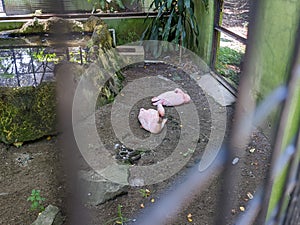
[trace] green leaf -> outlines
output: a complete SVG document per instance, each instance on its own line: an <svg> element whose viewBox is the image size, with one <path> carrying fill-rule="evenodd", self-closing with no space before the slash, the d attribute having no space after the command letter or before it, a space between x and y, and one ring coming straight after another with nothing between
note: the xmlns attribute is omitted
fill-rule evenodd
<svg viewBox="0 0 300 225"><path fill-rule="evenodd" d="M167 9L171 8L173 0L168 0L167 3Z"/></svg>
<svg viewBox="0 0 300 225"><path fill-rule="evenodd" d="M174 11L174 9L173 9L169 17L165 26L165 27L162 37L164 41L168 41L169 35L170 35L171 25L172 20Z"/></svg>
<svg viewBox="0 0 300 225"><path fill-rule="evenodd" d="M125 7L122 1L123 0L115 0L115 1L118 5L120 8L125 9Z"/></svg>
<svg viewBox="0 0 300 225"><path fill-rule="evenodd" d="M158 9L160 5L161 1L159 0L154 0L155 8L156 9Z"/></svg>
<svg viewBox="0 0 300 225"><path fill-rule="evenodd" d="M179 43L180 35L181 37L182 27L182 16L180 16L176 27L175 42L177 44Z"/></svg>
<svg viewBox="0 0 300 225"><path fill-rule="evenodd" d="M100 3L100 7L103 11L105 9L106 5L106 4L105 0L101 0Z"/></svg>
<svg viewBox="0 0 300 225"><path fill-rule="evenodd" d="M179 14L182 14L184 11L184 5L183 0L178 0L177 4L178 6L178 10Z"/></svg>

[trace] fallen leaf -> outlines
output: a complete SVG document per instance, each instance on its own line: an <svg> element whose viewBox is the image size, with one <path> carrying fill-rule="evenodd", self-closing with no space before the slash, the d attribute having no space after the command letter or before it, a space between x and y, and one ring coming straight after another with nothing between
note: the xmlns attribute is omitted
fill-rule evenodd
<svg viewBox="0 0 300 225"><path fill-rule="evenodd" d="M192 218L192 214L190 212L187 216L187 218L188 222L192 222L193 221Z"/></svg>
<svg viewBox="0 0 300 225"><path fill-rule="evenodd" d="M22 146L23 144L23 142L16 142L12 144L18 148Z"/></svg>

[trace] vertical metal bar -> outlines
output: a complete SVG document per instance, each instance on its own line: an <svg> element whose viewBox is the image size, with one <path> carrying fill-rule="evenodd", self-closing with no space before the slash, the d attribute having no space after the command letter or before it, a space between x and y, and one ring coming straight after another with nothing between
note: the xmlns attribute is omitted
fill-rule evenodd
<svg viewBox="0 0 300 225"><path fill-rule="evenodd" d="M220 199L217 217L215 223L216 225L227 224L231 223L230 219L232 215L231 211L234 207L237 200L237 196L234 196L234 191L238 189L238 183L241 178L241 174L232 166L232 160L237 156L242 158L245 153L244 148L247 144L249 139L252 128L252 119L254 115L255 105L255 101L250 97L249 93L251 93L252 85L252 65L256 57L255 52L256 36L255 32L260 32L257 28L258 25L256 21L259 7L264 1L253 1L251 5L249 30L254 31L249 34L247 50L245 56L245 62L239 85L239 93L237 101L236 110L234 115L235 121L230 136L229 142L227 143L228 149L226 161L226 169L222 176L224 181L222 187L228 192L220 194Z"/></svg>
<svg viewBox="0 0 300 225"><path fill-rule="evenodd" d="M45 75L48 62L46 60L46 64L45 66L45 62L42 62L43 67L43 71L42 76L40 82L40 84L43 82L44 76Z"/></svg>
<svg viewBox="0 0 300 225"><path fill-rule="evenodd" d="M218 30L214 29L213 35L212 50L211 67L211 68L215 68L215 66L217 58L217 53L219 46L220 33ZM215 13L214 14L214 27L219 26L220 24L220 17L222 10L223 5L223 1L219 0L214 0Z"/></svg>
<svg viewBox="0 0 300 225"><path fill-rule="evenodd" d="M296 168L294 168L295 161L297 161L295 155L296 157L296 143L293 143L293 146L291 146L295 152L291 158L291 159L287 166L289 167L287 169L288 173L285 179L284 188L283 188L281 197L278 203L278 206L276 215L274 216L274 220L275 224L281 224L282 220L284 219L282 216L284 212L285 208L285 202L288 197L291 193L295 186L294 177L294 169L298 169Z"/></svg>
<svg viewBox="0 0 300 225"><path fill-rule="evenodd" d="M297 65L297 61L299 60L300 56L300 23L299 23L295 41L296 45L294 54L292 54L292 61L290 69L291 70L290 75L287 82L288 90L288 98L284 101L282 109L280 115L280 119L274 141L272 154L271 155L271 166L269 170L268 176L264 185L264 190L265 190L263 203L264 207L263 206L260 213L260 217L258 221L259 224L263 224L265 221L267 215L269 202L275 177L275 170L274 166L280 155L282 148L282 143L288 119L290 108L291 110L293 92L296 90L297 81L300 77L299 72L300 74L300 65Z"/></svg>
<svg viewBox="0 0 300 225"><path fill-rule="evenodd" d="M298 218L299 216L299 211L297 213L297 209L299 210L299 206L300 202L299 198L300 188L300 181L299 183L300 177L300 165L296 163L294 163L296 173L295 176L295 187L291 196L291 200L289 202L288 209L283 222L284 225L297 224L299 223L292 223L291 220L292 222L294 218L296 219L295 215L297 214ZM296 144L296 147L297 151L300 151L300 125L298 131L298 136ZM297 206L298 203L298 208Z"/></svg>
<svg viewBox="0 0 300 225"><path fill-rule="evenodd" d="M2 5L3 11L6 15L6 8L4 0L0 0L2 1Z"/></svg>
<svg viewBox="0 0 300 225"><path fill-rule="evenodd" d="M32 67L32 71L34 79L34 86L38 85L37 84L36 76L35 71L33 60L32 55L32 49L30 48L29 47L30 57L31 58L30 61Z"/></svg>
<svg viewBox="0 0 300 225"><path fill-rule="evenodd" d="M13 59L15 68L15 72L17 77L17 82L18 86L21 86L20 83L18 70L16 61L16 57L15 52L13 47L11 50L13 55Z"/></svg>
<svg viewBox="0 0 300 225"><path fill-rule="evenodd" d="M70 56L69 49L70 48L66 47L66 52L67 60L70 61Z"/></svg>
<svg viewBox="0 0 300 225"><path fill-rule="evenodd" d="M80 45L79 50L80 48L80 55L81 65L83 65L83 58L82 51L82 47Z"/></svg>
<svg viewBox="0 0 300 225"><path fill-rule="evenodd" d="M235 225L253 225L257 215L258 215L260 208L260 207L262 200L262 191L261 189L256 192L255 196L251 201L247 207L248 208L245 214L244 214L237 218Z"/></svg>

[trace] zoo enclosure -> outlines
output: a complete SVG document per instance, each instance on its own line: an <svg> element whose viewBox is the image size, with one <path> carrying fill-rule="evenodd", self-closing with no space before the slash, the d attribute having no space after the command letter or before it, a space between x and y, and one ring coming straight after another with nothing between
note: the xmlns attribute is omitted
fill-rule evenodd
<svg viewBox="0 0 300 225"><path fill-rule="evenodd" d="M267 1L253 1L251 11L251 27L253 32L247 40L220 26L220 13L222 9L222 1L215 1L216 12L214 28L214 39L212 65L215 65L217 47L219 44L220 32L223 32L237 40L247 44L247 48L242 77L239 87L238 102L235 113L236 119L231 135L230 141L224 145L218 157L207 171L201 174L197 171L191 171L184 183L180 184L175 191L171 192L166 198L156 205L157 209L152 209L146 212L142 225L159 224L164 224L165 214L168 213L172 216L176 214L177 203L183 204L190 194L196 191L200 193L205 190L207 183L217 174L223 173L223 178L225 181L225 190L232 190L238 183L236 177L230 177L232 170L231 166L232 160L236 154L235 153L243 151L240 146L244 146L247 142L252 130L252 126L256 127L262 125L272 113L273 110L280 111L279 116L273 122L277 124L274 129L272 141L272 152L271 165L265 182L257 191L254 197L246 207L246 211L239 216L234 224L241 225L266 224L270 225L289 224L300 224L300 209L299 193L300 187L300 166L299 162L300 152L300 125L299 114L300 102L299 103L300 90L300 24L298 20L296 26L298 27L292 48L293 52L289 55L290 63L288 67L289 75L288 79L280 85L274 88L272 93L269 96L262 99L258 107L249 94L251 92L253 75L250 68L254 66L255 57L257 57L255 37L259 32L257 16L258 17L261 6ZM228 218L230 217L232 206L231 199L237 196L224 195L220 194L219 211L215 224L229 224ZM274 195L274 189L276 189L275 202L272 206L269 201ZM293 126L297 128L291 131L291 116L294 120ZM288 144L284 144L287 140L287 136L290 136ZM278 180L283 184L278 187ZM169 210L161 212L165 207ZM245 108L250 109L245 113Z"/></svg>
<svg viewBox="0 0 300 225"><path fill-rule="evenodd" d="M288 147L282 151L281 149L284 136L284 130L288 129L287 122L292 105L293 105L292 98L299 93L299 89L300 69L300 55L299 53L300 49L299 45L300 41L300 31L298 31L295 46L295 51L292 57L293 61L290 67L290 77L286 84L280 86L267 98L262 102L260 107L247 115L243 115L239 106L236 114L238 119L236 127L233 130L231 142L224 147L219 156L210 170L200 177L195 174L188 179L197 179L197 185L207 182L212 174L218 174L222 172L225 165L231 164L230 157L234 155L234 151L233 144L237 139L245 141L249 135L252 127L249 123L243 131L238 124L244 124L251 116L252 112L254 115L253 123L256 125L260 124L267 116L270 112L270 108L275 108L282 105L282 109L278 127L276 137L273 141L273 156L271 164L272 165L267 182L257 193L251 201L247 211L239 218L236 224L253 224L254 221L261 221L257 224L265 223L266 210L268 207L268 203L271 189L272 181L282 173L288 167L286 179L284 179L284 187L281 191L281 198L271 214L268 224L298 224L300 202L298 198L300 190L299 173L299 167L300 135L299 127ZM255 57L251 53L251 49L255 49L253 39L249 38L248 45L249 52L245 59L245 66L243 78L240 85L242 91L239 96L240 102L243 100L243 105L253 104L247 95L251 87L250 82L251 76L248 72L247 65L250 66L251 57ZM215 30L215 41L221 32L223 32L241 41L245 41L230 31L216 23L214 28ZM229 213L231 208L228 200L230 196L227 196L220 205L225 206L226 211ZM235 181L226 176L228 170L225 174L225 180L228 180L227 188L233 187ZM221 215L218 219L217 224L223 224L227 215ZM252 7L254 13L258 7L257 3ZM217 5L221 3L217 0ZM288 205L285 204L287 199ZM289 210L285 210L287 206ZM149 215L153 218L154 215Z"/></svg>

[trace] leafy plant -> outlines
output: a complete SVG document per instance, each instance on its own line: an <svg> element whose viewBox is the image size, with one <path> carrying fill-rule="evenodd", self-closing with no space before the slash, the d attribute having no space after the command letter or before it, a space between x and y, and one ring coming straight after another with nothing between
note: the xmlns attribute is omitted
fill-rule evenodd
<svg viewBox="0 0 300 225"><path fill-rule="evenodd" d="M237 85L239 81L240 65L242 60L243 54L242 52L238 51L235 50L228 47L221 47L218 52L216 67L216 71L220 74L230 79L233 83Z"/></svg>
<svg viewBox="0 0 300 225"><path fill-rule="evenodd" d="M45 209L43 205L42 204L45 200L45 198L41 197L40 192L40 190L33 189L30 196L27 199L27 201L31 202L31 208L29 209L33 210L37 210L42 211Z"/></svg>
<svg viewBox="0 0 300 225"><path fill-rule="evenodd" d="M179 44L185 47L198 46L199 27L198 27L194 12L194 8L195 8L193 0L153 0L149 8L153 8L154 11L157 11L157 15L155 19L149 24L142 35L142 39L153 40L159 40L172 42L176 44ZM206 8L208 7L208 0L202 0Z"/></svg>
<svg viewBox="0 0 300 225"><path fill-rule="evenodd" d="M140 39L140 34L139 36L136 32L132 31L127 31L129 32L123 35L118 37L118 41L119 45L123 45L129 43L137 41Z"/></svg>
<svg viewBox="0 0 300 225"><path fill-rule="evenodd" d="M142 197L146 198L150 196L151 193L149 189L140 189L139 192L141 193Z"/></svg>
<svg viewBox="0 0 300 225"><path fill-rule="evenodd" d="M111 12L111 8L114 6L110 6L111 3L115 3L116 5L122 9L125 9L125 7L122 1L123 0L87 0L88 2L93 4L93 8L92 13L94 12L97 7L98 7L102 10L110 10Z"/></svg>
<svg viewBox="0 0 300 225"><path fill-rule="evenodd" d="M38 52L33 52L32 55L33 59L35 59L39 61L40 62L54 62L56 64L60 61L59 57L55 54L57 53L47 53L46 54L45 49L41 49L41 50L36 51Z"/></svg>
<svg viewBox="0 0 300 225"><path fill-rule="evenodd" d="M124 225L125 223L130 221L130 219L124 217L122 213L122 207L124 207L120 204L118 204L118 207L117 212L118 216L117 217L110 220L105 223L105 225L107 225L113 223Z"/></svg>

